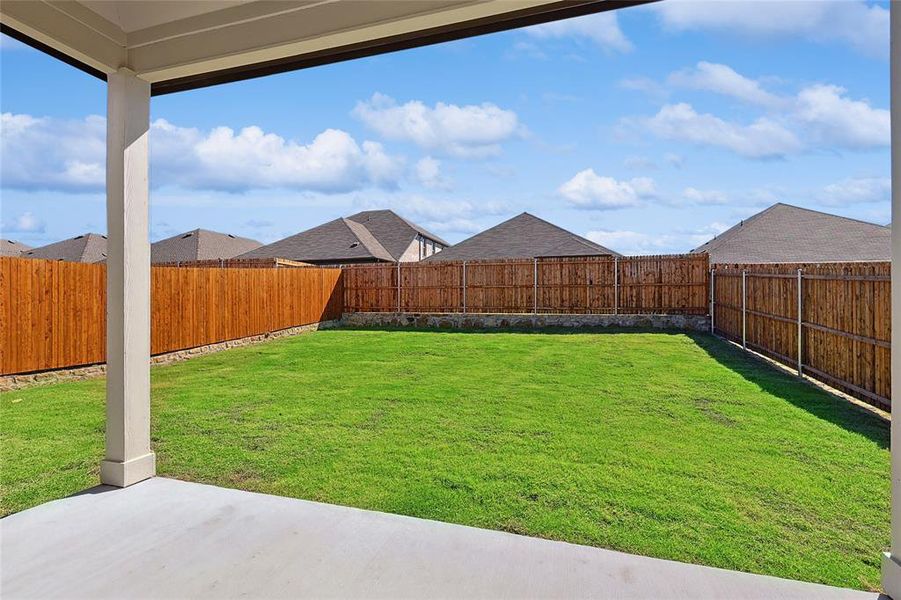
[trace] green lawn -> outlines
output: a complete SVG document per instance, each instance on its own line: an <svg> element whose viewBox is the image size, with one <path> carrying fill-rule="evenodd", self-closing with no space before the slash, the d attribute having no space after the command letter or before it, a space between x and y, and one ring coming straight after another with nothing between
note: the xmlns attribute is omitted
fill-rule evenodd
<svg viewBox="0 0 901 600"><path fill-rule="evenodd" d="M219 485L435 519L697 563L858 588L878 588L880 553L889 543L889 424L769 367L708 336L656 333L544 334L329 330L211 355L153 370L153 439L161 475ZM103 380L41 386L1 395L0 436L2 512L8 514L96 484L103 439Z"/></svg>

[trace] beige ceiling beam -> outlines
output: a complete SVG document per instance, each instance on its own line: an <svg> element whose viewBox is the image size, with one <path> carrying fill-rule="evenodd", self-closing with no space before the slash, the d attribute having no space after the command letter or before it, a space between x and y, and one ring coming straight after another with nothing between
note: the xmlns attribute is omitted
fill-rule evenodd
<svg viewBox="0 0 901 600"><path fill-rule="evenodd" d="M121 66L126 66L127 54L125 47L125 35L112 24L74 2L47 2L40 0L3 0L0 4L0 24L28 37L59 53L105 74L116 72Z"/></svg>

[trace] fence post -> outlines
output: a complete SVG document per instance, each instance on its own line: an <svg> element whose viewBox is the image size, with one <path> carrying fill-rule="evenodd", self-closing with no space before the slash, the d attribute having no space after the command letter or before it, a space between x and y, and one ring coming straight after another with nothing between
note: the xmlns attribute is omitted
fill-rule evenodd
<svg viewBox="0 0 901 600"><path fill-rule="evenodd" d="M537 271L538 259L534 257L533 262L533 313L537 315L538 309L538 278Z"/></svg>
<svg viewBox="0 0 901 600"><path fill-rule="evenodd" d="M742 345L743 349L747 349L746 336L746 314L747 292L746 279L747 281L747 271L743 270L742 273Z"/></svg>
<svg viewBox="0 0 901 600"><path fill-rule="evenodd" d="M618 315L619 293L619 284L618 261L618 257L614 257L614 315Z"/></svg>
<svg viewBox="0 0 901 600"><path fill-rule="evenodd" d="M802 268L797 270L797 353L797 370L799 376L803 375L802 346L802 330L803 326L802 311L803 302L802 291Z"/></svg>
<svg viewBox="0 0 901 600"><path fill-rule="evenodd" d="M462 266L462 293L463 313L465 314L467 310L467 272L466 268L468 263L464 260Z"/></svg>
<svg viewBox="0 0 901 600"><path fill-rule="evenodd" d="M711 334L715 334L715 268L711 268L710 271L710 330Z"/></svg>
<svg viewBox="0 0 901 600"><path fill-rule="evenodd" d="M401 269L400 260L397 263L397 313L400 314L401 312Z"/></svg>

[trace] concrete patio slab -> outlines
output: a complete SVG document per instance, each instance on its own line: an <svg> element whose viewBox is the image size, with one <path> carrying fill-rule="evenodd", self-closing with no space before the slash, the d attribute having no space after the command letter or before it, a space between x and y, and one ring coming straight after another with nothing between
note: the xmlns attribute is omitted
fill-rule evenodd
<svg viewBox="0 0 901 600"><path fill-rule="evenodd" d="M876 600L875 594L649 558L600 549L382 513L202 485L157 477L122 490L103 487L12 515L0 521L0 592L3 598L231 598L235 597L400 598L680 598Z"/></svg>

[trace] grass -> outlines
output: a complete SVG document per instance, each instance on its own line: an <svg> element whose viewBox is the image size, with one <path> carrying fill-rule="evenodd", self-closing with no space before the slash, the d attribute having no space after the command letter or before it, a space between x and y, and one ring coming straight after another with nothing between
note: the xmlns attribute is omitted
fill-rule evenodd
<svg viewBox="0 0 901 600"><path fill-rule="evenodd" d="M727 568L864 589L879 587L879 554L889 543L889 426L885 422L767 366L708 336L658 333L549 334L330 330L206 356L153 370L153 442L162 476L422 517ZM5 515L96 484L103 439L103 380L37 386L0 397L0 508Z"/></svg>

